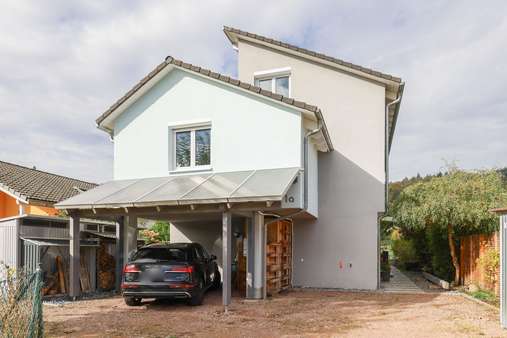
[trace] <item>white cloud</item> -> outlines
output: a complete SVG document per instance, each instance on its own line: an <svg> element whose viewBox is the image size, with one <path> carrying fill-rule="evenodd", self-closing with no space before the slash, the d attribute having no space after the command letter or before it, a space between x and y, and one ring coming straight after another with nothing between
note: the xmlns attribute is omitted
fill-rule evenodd
<svg viewBox="0 0 507 338"><path fill-rule="evenodd" d="M488 6L475 2L460 2L459 6L440 1L419 2L415 5L402 1L390 3L390 7L376 1L231 1L100 1L54 1L12 1L4 3L0 16L0 131L0 159L38 167L66 175L99 182L112 177L112 146L106 134L95 129L94 119L168 54L219 71L235 74L235 55L221 30L224 24L285 40L357 63L402 76L407 84L392 154L392 178L435 171L442 165L441 158L455 159L468 168L507 165L505 80L507 76L506 49L507 24L503 14L507 8L503 1L490 2Z"/></svg>

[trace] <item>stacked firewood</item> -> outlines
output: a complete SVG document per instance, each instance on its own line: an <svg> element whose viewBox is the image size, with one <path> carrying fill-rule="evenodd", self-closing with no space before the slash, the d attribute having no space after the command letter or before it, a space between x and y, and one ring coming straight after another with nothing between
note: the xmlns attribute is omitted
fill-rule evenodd
<svg viewBox="0 0 507 338"><path fill-rule="evenodd" d="M98 254L98 280L99 288L103 290L109 290L114 288L115 282L115 261L114 257L107 252L106 248L104 243L101 243Z"/></svg>
<svg viewBox="0 0 507 338"><path fill-rule="evenodd" d="M42 293L44 296L47 295L66 294L66 282L65 275L66 275L62 258L61 256L57 256L55 260L56 264L56 271L54 274L50 274L46 275L45 280L44 286L42 289Z"/></svg>

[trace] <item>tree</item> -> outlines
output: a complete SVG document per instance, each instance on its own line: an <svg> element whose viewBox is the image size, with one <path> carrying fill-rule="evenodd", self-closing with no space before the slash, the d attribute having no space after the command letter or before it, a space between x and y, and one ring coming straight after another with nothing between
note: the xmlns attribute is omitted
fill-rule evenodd
<svg viewBox="0 0 507 338"><path fill-rule="evenodd" d="M507 203L505 184L500 173L494 170L482 171L464 171L451 167L445 175L433 177L427 181L422 181L409 186L402 191L394 202L390 211L396 225L402 229L413 230L429 227L438 227L445 229L453 267L455 271L454 280L455 284L459 284L460 270L455 241L456 236L474 233L491 232L495 230L497 225L497 217L488 210Z"/></svg>
<svg viewBox="0 0 507 338"><path fill-rule="evenodd" d="M150 228L142 231L141 234L146 244L157 243L169 242L169 223L162 221L158 221L153 224Z"/></svg>

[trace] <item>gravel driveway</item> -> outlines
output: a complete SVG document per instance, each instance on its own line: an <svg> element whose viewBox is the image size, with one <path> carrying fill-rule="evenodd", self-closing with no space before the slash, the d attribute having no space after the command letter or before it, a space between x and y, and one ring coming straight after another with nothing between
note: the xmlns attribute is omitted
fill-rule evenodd
<svg viewBox="0 0 507 338"><path fill-rule="evenodd" d="M127 307L120 297L71 303L58 307L45 305L44 312L48 336L127 337L286 337L457 337L485 336L492 337L507 336L507 332L500 329L497 311L471 301L457 295L435 293L430 294L363 293L324 291L292 291L266 301L256 302L235 298L228 315L222 312L220 291L209 292L202 307L190 307L183 303L145 301L141 307Z"/></svg>

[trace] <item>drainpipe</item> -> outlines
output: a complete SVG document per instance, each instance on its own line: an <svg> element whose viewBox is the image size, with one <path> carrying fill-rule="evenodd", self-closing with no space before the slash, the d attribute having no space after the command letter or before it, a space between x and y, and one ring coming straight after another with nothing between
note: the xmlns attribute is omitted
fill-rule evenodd
<svg viewBox="0 0 507 338"><path fill-rule="evenodd" d="M389 201L389 153L390 149L389 142L389 111L392 106L399 103L402 97L405 83L401 81L396 100L385 105L385 207L384 214L387 213ZM395 111L395 120L397 114Z"/></svg>
<svg viewBox="0 0 507 338"><path fill-rule="evenodd" d="M307 210L308 206L308 147L309 143L308 141L310 137L316 134L321 131L322 131L322 121L318 116L318 126L317 128L306 133L304 137L303 151L304 157L304 210Z"/></svg>

